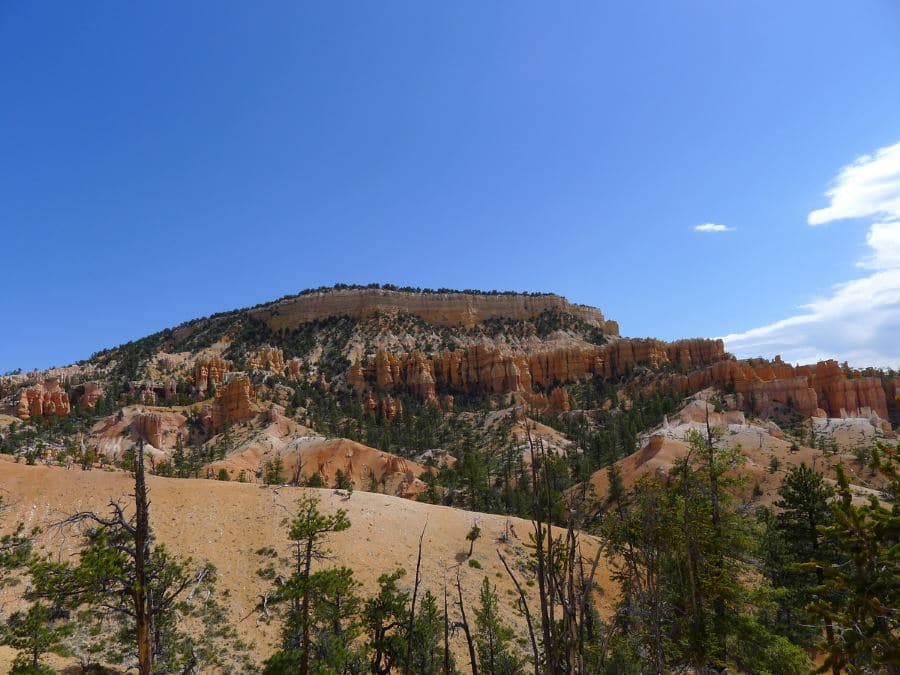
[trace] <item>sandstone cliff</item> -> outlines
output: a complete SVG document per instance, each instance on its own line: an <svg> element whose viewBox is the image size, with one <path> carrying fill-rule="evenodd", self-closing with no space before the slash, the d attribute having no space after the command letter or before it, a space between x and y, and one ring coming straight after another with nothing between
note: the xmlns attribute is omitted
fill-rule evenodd
<svg viewBox="0 0 900 675"><path fill-rule="evenodd" d="M880 379L875 377L859 377L852 371L846 371L834 360L820 362L814 365L794 366L785 363L776 357L773 361L758 359L740 361L724 360L687 375L676 375L669 381L682 393L692 393L712 385L740 396L743 406L757 415L766 415L774 402L791 407L804 416L855 417L868 417L874 414L884 420L889 420L887 398Z"/></svg>
<svg viewBox="0 0 900 675"><path fill-rule="evenodd" d="M612 321L607 321L598 309L569 303L566 299L556 295L490 294L451 292L447 293L410 293L379 289L353 289L349 290L331 290L292 297L249 311L252 315L266 322L273 331L295 327L303 323L333 316L348 316L359 319L378 313L403 313L415 315L430 323L445 326L471 326L489 319L500 318L521 320L534 318L546 311L558 311L574 315L612 335L618 335L618 325Z"/></svg>
<svg viewBox="0 0 900 675"><path fill-rule="evenodd" d="M214 401L208 409L208 414L207 418L210 428L217 431L228 425L249 419L256 414L253 403L254 397L253 388L248 377L242 373L230 374L217 390Z"/></svg>
<svg viewBox="0 0 900 675"><path fill-rule="evenodd" d="M54 378L45 380L41 383L22 389L20 393L19 403L16 409L16 415L23 420L29 420L33 418L69 415L71 408L68 394L61 387L58 380Z"/></svg>
<svg viewBox="0 0 900 675"><path fill-rule="evenodd" d="M394 353L381 349L365 363L354 363L348 374L347 384L362 393L369 385L385 391L405 389L427 400L435 400L438 390L491 394L549 392L559 385L576 381L592 375L599 375L609 378L625 374L632 368L643 366L656 369L666 365L688 369L706 366L727 358L720 340L688 340L670 343L650 339L636 340L623 339L601 346L579 343L563 347L528 352L490 344L474 344L461 349L443 351L429 358L420 351ZM554 402L560 408L565 407L560 393Z"/></svg>

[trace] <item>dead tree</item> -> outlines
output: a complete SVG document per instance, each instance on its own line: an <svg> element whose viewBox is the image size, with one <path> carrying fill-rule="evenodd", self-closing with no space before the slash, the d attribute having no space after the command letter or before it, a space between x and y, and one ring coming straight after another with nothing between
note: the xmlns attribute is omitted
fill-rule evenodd
<svg viewBox="0 0 900 675"><path fill-rule="evenodd" d="M444 638L443 671L444 675L450 675L450 663L449 640L450 627L449 624L448 601L448 596L446 579L446 575L445 573L443 587L443 597L444 601L443 605L444 615Z"/></svg>
<svg viewBox="0 0 900 675"><path fill-rule="evenodd" d="M518 593L521 608L525 617L532 649L534 669L535 675L540 675L540 657L531 615L524 592L516 577L510 568L503 556L498 549L497 554L514 585Z"/></svg>
<svg viewBox="0 0 900 675"><path fill-rule="evenodd" d="M547 453L541 440L533 440L530 429L526 426L533 485L532 518L535 565L540 605L540 623L543 651L543 659L539 653L534 629L521 587L502 555L500 557L518 592L529 629L535 664L535 674L583 673L586 668L583 657L586 640L592 636L592 597L595 577L603 547L598 544L588 572L584 572L584 561L574 514L570 512L564 536L555 536L551 522L552 494L547 465Z"/></svg>
<svg viewBox="0 0 900 675"><path fill-rule="evenodd" d="M144 444L142 438L136 447L134 472L135 488L134 494L135 514L130 518L126 517L123 506L115 500L110 502L111 516L105 518L93 512L75 513L57 526L68 526L86 524L92 526L91 536L103 535L103 545L118 553L121 560L108 568L97 570L97 583L102 594L116 597L115 603L100 602L112 613L128 617L134 621L139 675L150 675L154 665L164 648L157 627L158 620L172 610L178 599L194 580L192 576L170 566L164 561L154 561L152 554L152 534L149 523L149 502L144 467ZM81 591L87 600L96 589L84 587Z"/></svg>
<svg viewBox="0 0 900 675"><path fill-rule="evenodd" d="M413 634L412 636L414 626L416 602L420 583L420 573L422 554L422 549L424 536L427 526L427 521L419 537L415 577L406 633L406 640L407 644L406 655L404 670L405 675L409 675L412 654Z"/></svg>
<svg viewBox="0 0 900 675"><path fill-rule="evenodd" d="M463 597L462 593L459 569L457 569L456 585L458 593L458 601L461 617L461 621L457 624L463 631L466 640L469 653L471 669L472 675L478 675L478 668L476 652L471 630L466 616Z"/></svg>

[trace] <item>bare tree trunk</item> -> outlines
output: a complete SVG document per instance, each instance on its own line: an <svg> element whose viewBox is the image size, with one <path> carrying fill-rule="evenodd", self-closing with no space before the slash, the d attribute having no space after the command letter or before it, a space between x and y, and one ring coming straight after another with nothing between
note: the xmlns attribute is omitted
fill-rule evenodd
<svg viewBox="0 0 900 675"><path fill-rule="evenodd" d="M144 473L144 442L141 437L137 447L135 459L135 497L136 513L135 536L135 587L133 593L135 608L136 629L138 652L138 667L140 675L151 675L153 658L151 643L152 618L149 609L147 575L146 568L149 549L149 523L147 491Z"/></svg>
<svg viewBox="0 0 900 675"><path fill-rule="evenodd" d="M443 675L450 675L450 663L449 640L449 625L448 602L448 597L446 581L446 577L445 575L443 588L444 600L444 655L443 653L444 666Z"/></svg>
<svg viewBox="0 0 900 675"><path fill-rule="evenodd" d="M720 549L722 541L720 504L717 469L715 465L715 445L709 418L709 403L706 401L706 424L708 464L711 504L712 523L717 543L717 558L715 563L721 574L724 567L723 553ZM714 606L716 617L716 628L718 647L718 657L722 665L727 662L727 646L724 629L725 617L725 606L724 599L720 593L714 598Z"/></svg>
<svg viewBox="0 0 900 675"><path fill-rule="evenodd" d="M540 663L539 652L534 631L531 615L523 590L501 553L497 550L498 556L514 584L519 595L521 605L526 619L533 656L534 669L535 675L540 675Z"/></svg>
<svg viewBox="0 0 900 675"><path fill-rule="evenodd" d="M310 653L309 640L309 579L311 567L313 548L313 539L311 536L307 543L304 562L304 578L305 580L301 608L302 642L301 646L300 661L298 671L299 675L308 675L309 669L309 657Z"/></svg>
<svg viewBox="0 0 900 675"><path fill-rule="evenodd" d="M552 673L553 655L553 647L551 635L551 623L548 605L548 593L544 553L544 533L539 494L539 485L534 448L534 442L531 436L530 428L526 425L526 429L531 462L532 484L532 495L533 525L535 532L536 569L541 613L541 628L544 648L547 655L547 671Z"/></svg>
<svg viewBox="0 0 900 675"><path fill-rule="evenodd" d="M412 652L412 637L415 615L415 609L420 580L420 569L421 563L423 539L427 525L427 521L419 537L415 578L408 623L406 632L407 642L406 658L404 666L404 674L409 675L410 664Z"/></svg>
<svg viewBox="0 0 900 675"><path fill-rule="evenodd" d="M457 578L456 583L458 595L460 611L462 620L460 624L464 632L467 643L470 659L471 671L472 675L478 675L478 667L476 653L474 644L470 629L465 612L460 579L459 570L457 570Z"/></svg>

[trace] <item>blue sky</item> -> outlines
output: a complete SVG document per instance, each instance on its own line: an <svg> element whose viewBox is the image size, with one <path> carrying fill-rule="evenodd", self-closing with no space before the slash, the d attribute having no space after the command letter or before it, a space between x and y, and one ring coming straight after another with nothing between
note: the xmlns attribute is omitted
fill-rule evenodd
<svg viewBox="0 0 900 675"><path fill-rule="evenodd" d="M900 158L889 150L900 141L900 10L895 2L709 2L514 2L144 3L0 2L0 246L4 281L0 299L0 371L58 365L194 317L272 299L308 287L341 282L553 291L601 308L629 336L729 336L729 346L742 356L781 353L795 360L833 356L859 364L900 365ZM698 233L695 226L713 223L729 230Z"/></svg>

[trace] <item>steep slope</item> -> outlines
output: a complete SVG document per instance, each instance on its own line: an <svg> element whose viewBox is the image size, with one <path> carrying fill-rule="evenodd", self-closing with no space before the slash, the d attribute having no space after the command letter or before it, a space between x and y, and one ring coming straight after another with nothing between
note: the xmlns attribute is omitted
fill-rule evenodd
<svg viewBox="0 0 900 675"><path fill-rule="evenodd" d="M458 568L467 605L474 608L482 578L486 576L498 586L501 598L509 598L514 589L496 554L498 549L516 566L524 563L530 523L519 519L470 512L374 494L354 492L349 498L336 491L284 487L276 488L245 484L171 479L152 476L148 478L151 497L151 522L160 543L179 555L214 563L219 571L221 589L230 592L229 609L241 635L252 643L255 655L261 660L271 653L278 629L257 620L256 606L268 583L255 574L265 561L255 551L272 546L284 555L288 552L284 520L291 515L296 497L310 492L320 497L323 510L330 513L339 508L347 510L352 527L331 537L334 558L326 564L351 566L366 595L375 591L378 575L400 567L410 571L401 584L411 587L419 534L425 529L422 569L423 588L442 598L443 582L454 580ZM105 512L110 498L126 501L134 486L127 474L119 472L69 470L53 467L27 466L0 455L0 487L10 507L3 525L8 527L17 520L44 528L39 543L44 550L64 559L77 551L77 537L49 525L80 509ZM473 556L482 569L464 564L468 546L465 536L475 521L482 531ZM500 605L506 619L520 635L525 633L524 621L506 600ZM466 664L464 641L457 631L451 644L460 664ZM602 589L610 592L613 588L604 567L597 576ZM585 555L593 554L594 540L585 536ZM600 604L601 613L607 613L608 605Z"/></svg>

